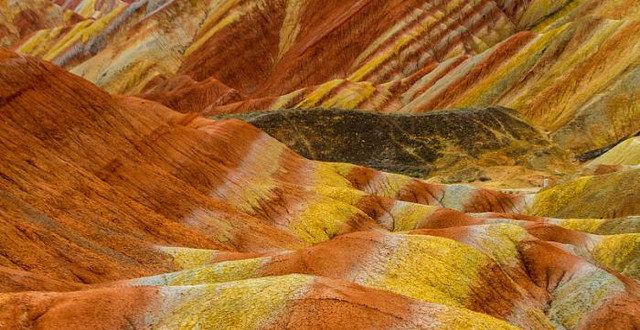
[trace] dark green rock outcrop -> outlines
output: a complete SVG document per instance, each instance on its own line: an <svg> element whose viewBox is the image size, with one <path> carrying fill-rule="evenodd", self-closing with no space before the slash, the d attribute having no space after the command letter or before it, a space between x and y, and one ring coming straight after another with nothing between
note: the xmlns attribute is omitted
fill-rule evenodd
<svg viewBox="0 0 640 330"><path fill-rule="evenodd" d="M333 110L286 110L244 114L236 116L263 130L299 153L310 159L335 162L347 162L368 166L387 171L422 177L437 172L453 172L476 166L520 165L533 169L544 169L550 162L561 163L568 157L551 143L542 133L518 117L514 112L504 108L488 108L439 111L418 115L390 115L359 111Z"/></svg>

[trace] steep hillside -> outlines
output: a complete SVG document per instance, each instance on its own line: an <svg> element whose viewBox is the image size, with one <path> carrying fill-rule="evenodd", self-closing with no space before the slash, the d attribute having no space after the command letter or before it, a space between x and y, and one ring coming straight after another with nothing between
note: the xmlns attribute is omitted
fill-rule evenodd
<svg viewBox="0 0 640 330"><path fill-rule="evenodd" d="M146 236L158 243L247 252L258 252L299 247L357 229L377 228L381 225L369 213L375 214L379 203L395 203L394 198L426 204L430 207L415 206L427 215L439 206L478 211L514 211L523 203L524 197L480 189L430 184L398 175L383 173L349 164L315 163L300 157L266 134L247 124L234 120L216 122L193 116L185 116L153 103L134 98L114 98L89 84L48 64L3 51L1 76L3 118L2 125L2 212L6 218L22 219L26 227L14 230L33 232L36 243L45 251L43 239L59 238L61 254L87 252L89 260L82 263L91 279L102 278L104 265L92 270L91 264L107 262L93 258L94 249L103 249L115 261L129 260L125 265L140 267L142 257L160 266L164 263L153 252L139 246ZM39 255L20 250L23 242L5 247L5 251L16 249L15 261L10 253L6 257L10 264L44 268L51 274L51 268L37 260ZM41 257L52 262L69 262L71 257L55 258L48 251ZM79 275L61 268L60 280ZM86 241L85 236L91 232L95 241ZM385 225L391 229L399 227L392 222ZM319 214L326 214L321 220L315 217ZM29 235L18 235L28 241Z"/></svg>
<svg viewBox="0 0 640 330"><path fill-rule="evenodd" d="M186 327L259 328L263 327L384 328L598 328L605 325L626 329L640 324L640 299L637 249L640 245L638 215L637 170L623 170L610 175L570 181L535 194L499 191L462 185L443 185L345 163L326 163L307 160L257 128L238 120L210 120L194 114L181 114L154 102L134 97L112 96L77 76L30 57L0 49L0 224L4 238L0 242L0 324L9 328ZM606 194L608 200L595 207L596 194Z"/></svg>
<svg viewBox="0 0 640 330"><path fill-rule="evenodd" d="M186 74L199 82L212 77L248 95L281 94L336 78L367 69L368 62L381 56L389 57L388 46L407 48L402 56L417 62L408 70L417 71L424 64L468 53L474 55L517 31L517 17L522 16L526 2L478 1L467 2L423 1L239 1L235 0L209 1L136 1L129 5L120 1L84 1L65 6L88 18L60 33L42 32L17 47L21 51L37 55L67 67L112 92L127 93L140 91L145 83L159 74L169 75ZM429 58L419 59L416 52L419 47L438 44L439 48ZM390 68L400 76L407 63L400 61ZM38 51L29 46L36 42L42 45ZM385 82L385 77L379 77L375 82ZM107 12L105 3L112 3ZM318 66L319 60L327 64Z"/></svg>
<svg viewBox="0 0 640 330"><path fill-rule="evenodd" d="M0 325L2 329L202 328L451 329L640 329L640 49L640 0L619 0L0 0Z"/></svg>
<svg viewBox="0 0 640 330"><path fill-rule="evenodd" d="M205 112L210 114L259 111L287 108L324 108L367 109L384 112L418 113L436 109L499 106L515 109L539 128L549 132L557 143L579 155L614 143L640 132L637 96L640 4L634 0L513 1L491 0L456 1L356 0L345 1L295 0L256 1L242 0L217 0L195 1L175 0L101 1L77 1L58 2L81 19L70 20L57 17L36 20L6 19L4 30L13 31L8 39L17 51L37 56L62 66L112 93L139 94L182 112ZM21 6L39 8L42 0L25 0ZM25 10L19 17L33 15Z"/></svg>
<svg viewBox="0 0 640 330"><path fill-rule="evenodd" d="M71 12L66 12L60 7L55 5L52 1L46 0L18 1L2 0L0 3L0 8L2 8L2 13L0 16L0 47L6 47L16 43L20 43L24 38L28 38L30 34L43 29L50 29L69 24L73 24L73 16Z"/></svg>

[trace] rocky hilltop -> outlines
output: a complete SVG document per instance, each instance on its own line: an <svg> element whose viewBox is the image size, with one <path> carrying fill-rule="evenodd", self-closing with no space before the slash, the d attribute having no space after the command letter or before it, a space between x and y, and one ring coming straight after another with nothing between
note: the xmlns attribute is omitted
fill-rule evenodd
<svg viewBox="0 0 640 330"><path fill-rule="evenodd" d="M529 185L542 184L535 179L550 177L548 173L555 171L571 172L575 169L569 161L571 156L556 145L528 123L517 117L514 112L503 108L487 108L483 109L461 109L445 111L435 111L420 115L387 115L373 112L317 109L305 110L300 109L251 113L229 116L218 116L212 118L240 118L252 124L288 146L306 158L336 162L347 162L372 167L377 169L419 177L440 177L451 182L489 181L492 175L498 175L502 183L519 185L513 180L504 180L504 168L518 169L524 172L519 178L532 180Z"/></svg>

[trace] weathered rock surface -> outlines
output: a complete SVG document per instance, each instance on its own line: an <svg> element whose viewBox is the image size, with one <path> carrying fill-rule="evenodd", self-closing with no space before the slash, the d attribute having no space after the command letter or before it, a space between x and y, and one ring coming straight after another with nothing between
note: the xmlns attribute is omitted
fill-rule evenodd
<svg viewBox="0 0 640 330"><path fill-rule="evenodd" d="M126 328L265 328L640 329L640 167L637 139L631 138L639 132L640 3L636 0L464 0L54 0L0 0L0 47L0 78L0 328ZM234 119L210 119L256 111L249 120L286 144L250 124ZM380 171L371 167L435 177L428 180ZM585 155L590 162L578 170L567 160ZM471 185L438 183L489 180ZM336 108L361 112L336 112Z"/></svg>
<svg viewBox="0 0 640 330"><path fill-rule="evenodd" d="M141 94L180 111L205 112L211 114L260 111L288 108L326 108L365 109L383 112L418 113L440 109L502 106L516 110L537 127L549 132L559 145L579 154L604 147L640 132L640 112L637 104L640 67L637 59L640 52L640 5L636 0L522 1L484 0L463 1L423 0L278 0L270 1L100 0L54 1L62 6L51 16L42 15L43 0L25 0L0 26L9 35L4 42L20 52L37 56L60 65L111 92L122 94ZM194 100L179 97L190 95Z"/></svg>
<svg viewBox="0 0 640 330"><path fill-rule="evenodd" d="M537 328L632 328L640 322L640 305L638 249L640 245L640 222L638 218L637 170L622 170L613 174L581 178L534 193L482 189L464 185L443 185L347 163L326 163L305 159L262 131L240 120L209 120L193 114L181 114L149 100L109 95L95 86L48 63L0 49L0 230L0 325L10 328L128 328L132 327L321 328ZM531 128L500 110L490 116L514 122L512 137L536 134ZM455 116L484 115L461 111Z"/></svg>
<svg viewBox="0 0 640 330"><path fill-rule="evenodd" d="M461 178L457 181L491 180L480 168L505 165L520 166L534 170L547 171L571 168L569 161L571 156L563 152L534 128L519 118L512 110L501 108L438 111L420 115L388 115L369 112L313 109L265 112L234 116L243 119L262 130L307 158L324 161L345 162L368 166L382 170L421 177L454 173ZM465 174L471 169L475 169L476 173Z"/></svg>

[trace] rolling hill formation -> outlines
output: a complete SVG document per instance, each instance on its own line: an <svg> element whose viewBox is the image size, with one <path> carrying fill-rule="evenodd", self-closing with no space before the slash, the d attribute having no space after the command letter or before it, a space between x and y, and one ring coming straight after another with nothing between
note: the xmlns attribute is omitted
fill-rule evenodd
<svg viewBox="0 0 640 330"><path fill-rule="evenodd" d="M640 0L621 0L0 0L0 329L640 329Z"/></svg>

